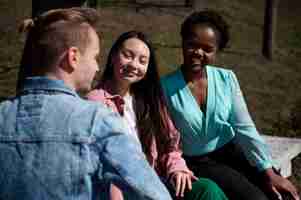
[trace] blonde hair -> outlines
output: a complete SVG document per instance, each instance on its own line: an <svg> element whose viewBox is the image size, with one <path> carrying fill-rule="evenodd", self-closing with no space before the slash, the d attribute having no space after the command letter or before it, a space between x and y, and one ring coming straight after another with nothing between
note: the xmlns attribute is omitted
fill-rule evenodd
<svg viewBox="0 0 301 200"><path fill-rule="evenodd" d="M38 66L39 67L47 67L55 63L58 59L69 47L73 46L78 47L81 52L84 52L90 41L90 37L86 37L92 27L96 32L99 15L95 9L74 7L75 8L60 9L56 9L45 12L33 19L26 19L20 26L19 31L28 32L28 39L30 43L29 51L31 52L32 67Z"/></svg>

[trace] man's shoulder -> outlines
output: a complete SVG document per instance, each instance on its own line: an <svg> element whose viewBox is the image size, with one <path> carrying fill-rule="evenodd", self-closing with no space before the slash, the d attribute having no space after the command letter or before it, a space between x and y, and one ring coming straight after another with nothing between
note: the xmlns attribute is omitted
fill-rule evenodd
<svg viewBox="0 0 301 200"><path fill-rule="evenodd" d="M52 105L53 104L56 106L58 106L65 110L67 110L75 114L76 113L81 113L85 115L95 115L92 113L99 112L105 115L111 112L112 111L105 106L105 105L100 102L91 101L84 98L79 97L77 98L71 98L70 96L64 95L63 95L61 99L60 97L54 98Z"/></svg>
<svg viewBox="0 0 301 200"><path fill-rule="evenodd" d="M2 122L5 120L2 120L4 117L5 119L8 114L14 114L16 111L17 105L17 101L14 97L12 98L8 98L0 103L0 122Z"/></svg>
<svg viewBox="0 0 301 200"><path fill-rule="evenodd" d="M49 107L46 109L53 112L47 117L54 118L54 121L60 120L60 121L64 120L66 122L58 122L61 126L65 126L69 127L69 130L67 130L72 135L89 136L93 135L102 137L107 134L114 129L115 126L118 127L120 126L120 118L118 113L114 113L111 109L107 108L103 103L90 101L79 97L78 98L74 98L63 95L55 97L49 100ZM63 127L60 127L64 130L66 130ZM55 118L59 115L58 119ZM59 114L55 114L56 111Z"/></svg>
<svg viewBox="0 0 301 200"><path fill-rule="evenodd" d="M0 127L2 128L5 122L4 118L5 119L6 118L5 115L7 115L9 107L11 107L11 103L12 104L10 101L6 100L4 102L3 100L0 104Z"/></svg>
<svg viewBox="0 0 301 200"><path fill-rule="evenodd" d="M0 102L0 110L4 109L12 105L14 100L14 98L8 98Z"/></svg>

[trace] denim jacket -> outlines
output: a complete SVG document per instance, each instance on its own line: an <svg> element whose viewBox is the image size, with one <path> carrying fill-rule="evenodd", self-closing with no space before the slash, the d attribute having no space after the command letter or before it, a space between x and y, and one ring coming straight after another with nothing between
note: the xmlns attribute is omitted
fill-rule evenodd
<svg viewBox="0 0 301 200"><path fill-rule="evenodd" d="M130 194L130 199L142 199L165 200L171 199L166 189L147 162L138 144L130 137L124 134L125 130L121 125L119 116L102 105L81 99L75 92L67 87L62 81L49 79L41 77L33 77L25 80L25 86L18 96L0 104L0 199L7 199L11 200L18 199L31 200L58 199L63 200L74 199L109 199L108 195L109 183L112 182Z"/></svg>

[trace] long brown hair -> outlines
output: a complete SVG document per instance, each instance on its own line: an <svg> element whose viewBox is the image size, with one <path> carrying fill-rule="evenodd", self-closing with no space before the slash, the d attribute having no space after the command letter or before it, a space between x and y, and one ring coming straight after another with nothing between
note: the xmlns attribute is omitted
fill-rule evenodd
<svg viewBox="0 0 301 200"><path fill-rule="evenodd" d="M115 55L120 49L125 41L132 38L136 38L142 41L146 44L150 51L150 55L148 69L144 78L138 82L131 85L130 90L134 97L134 108L136 116L137 122L137 127L140 140L141 141L143 150L146 155L150 154L151 139L154 137L156 138L159 155L162 151L162 147L167 143L168 138L168 134L166 134L169 130L167 118L167 110L160 82L157 63L154 51L151 44L144 33L137 31L128 31L119 36L119 37L113 45L109 53L104 73L100 84L104 83L105 81L113 79L113 67L112 60Z"/></svg>

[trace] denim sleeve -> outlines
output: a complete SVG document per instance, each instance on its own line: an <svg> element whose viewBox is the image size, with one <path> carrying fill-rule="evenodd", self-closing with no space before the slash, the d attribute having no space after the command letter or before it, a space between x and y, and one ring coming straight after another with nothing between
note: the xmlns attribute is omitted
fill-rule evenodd
<svg viewBox="0 0 301 200"><path fill-rule="evenodd" d="M125 134L126 129L122 126L121 119L116 113L111 112L111 113L95 119L100 122L95 128L93 132L96 131L96 142L99 152L100 162L102 162L103 167L101 174L98 175L99 178L105 180L105 182L112 182L124 191L130 199L165 200L169 200L171 198L167 190L158 177L153 169L149 165L147 162L139 144L131 137L127 134Z"/></svg>
<svg viewBox="0 0 301 200"><path fill-rule="evenodd" d="M235 132L235 137L234 141L243 151L246 157L253 167L255 166L261 171L266 169L272 167L272 161L270 155L269 150L263 139L259 134L251 117L249 113L242 93L237 79L234 73L230 71L230 79L232 98L232 102L230 118L230 122Z"/></svg>

